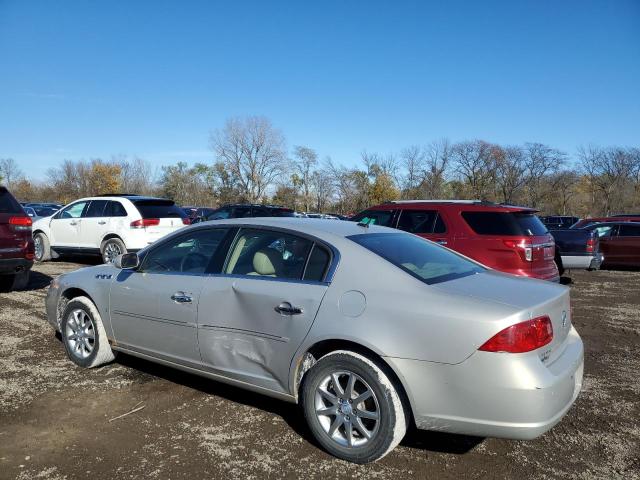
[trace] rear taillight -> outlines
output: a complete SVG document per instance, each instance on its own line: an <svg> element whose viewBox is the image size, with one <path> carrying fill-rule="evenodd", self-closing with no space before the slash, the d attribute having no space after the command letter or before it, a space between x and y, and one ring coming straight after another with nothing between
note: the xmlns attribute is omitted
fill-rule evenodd
<svg viewBox="0 0 640 480"><path fill-rule="evenodd" d="M9 223L13 228L14 230L19 231L24 231L32 229L32 221L30 217L25 217L19 216L21 217L9 217Z"/></svg>
<svg viewBox="0 0 640 480"><path fill-rule="evenodd" d="M130 227L135 229L139 228L143 228L151 226L155 226L159 225L161 219L157 218L145 218L147 219L142 219L134 221L130 223Z"/></svg>
<svg viewBox="0 0 640 480"><path fill-rule="evenodd" d="M508 247L519 251L524 259L531 262L533 259L533 251L532 247L530 243L523 239L524 240L503 240L504 245Z"/></svg>
<svg viewBox="0 0 640 480"><path fill-rule="evenodd" d="M550 318L546 315L513 325L502 330L481 346L478 350L489 352L523 353L538 349L551 342L553 338L553 327Z"/></svg>
<svg viewBox="0 0 640 480"><path fill-rule="evenodd" d="M191 221L191 219L189 218L182 218L182 223L185 225L190 225Z"/></svg>
<svg viewBox="0 0 640 480"><path fill-rule="evenodd" d="M593 253L595 250L595 244L596 242L594 238L592 237L587 240L586 248L586 252L591 253Z"/></svg>

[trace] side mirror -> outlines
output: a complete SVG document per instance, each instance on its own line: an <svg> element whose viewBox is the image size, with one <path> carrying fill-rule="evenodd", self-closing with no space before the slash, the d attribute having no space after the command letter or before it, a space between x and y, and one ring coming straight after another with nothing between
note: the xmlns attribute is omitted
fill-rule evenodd
<svg viewBox="0 0 640 480"><path fill-rule="evenodd" d="M119 269L136 269L139 265L139 258L137 254L133 252L131 253L127 253L119 255L114 261L114 266Z"/></svg>

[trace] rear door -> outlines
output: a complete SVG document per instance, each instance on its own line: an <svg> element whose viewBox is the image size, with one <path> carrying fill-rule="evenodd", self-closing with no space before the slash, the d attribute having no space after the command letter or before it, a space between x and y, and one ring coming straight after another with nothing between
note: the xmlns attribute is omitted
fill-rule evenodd
<svg viewBox="0 0 640 480"><path fill-rule="evenodd" d="M80 230L79 245L84 248L99 248L102 239L106 233L108 226L108 219L105 214L105 210L108 203L108 200L91 200L88 206L83 213Z"/></svg>
<svg viewBox="0 0 640 480"><path fill-rule="evenodd" d="M270 229L241 229L235 240L222 274L206 277L201 297L198 320L200 350L205 367L212 372L281 392L288 391L289 367L294 354L311 327L327 287L324 280L331 258L330 250L308 238Z"/></svg>
<svg viewBox="0 0 640 480"><path fill-rule="evenodd" d="M83 211L87 208L89 201L79 201L69 205L52 217L50 222L51 246L70 247L77 247L81 246L80 235Z"/></svg>
<svg viewBox="0 0 640 480"><path fill-rule="evenodd" d="M397 228L404 231L415 234L435 242L444 246L448 246L450 242L447 235L447 229L443 219L436 210L423 210L405 209L400 212L398 221Z"/></svg>
<svg viewBox="0 0 640 480"><path fill-rule="evenodd" d="M633 267L640 266L640 225L632 224L622 224L617 226L617 235L607 239L609 246L609 258L605 257L608 262L616 265Z"/></svg>
<svg viewBox="0 0 640 480"><path fill-rule="evenodd" d="M196 319L204 276L210 263L228 230L222 228L192 229L184 234L159 243L145 255L141 266L136 270L121 270L111 285L110 304L111 323L116 341L127 348L168 360L190 365L199 366L201 362L197 341Z"/></svg>

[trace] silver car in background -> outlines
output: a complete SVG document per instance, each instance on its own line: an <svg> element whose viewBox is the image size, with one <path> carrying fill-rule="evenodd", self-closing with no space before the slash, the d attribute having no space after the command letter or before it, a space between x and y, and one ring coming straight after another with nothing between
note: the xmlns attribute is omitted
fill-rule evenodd
<svg viewBox="0 0 640 480"><path fill-rule="evenodd" d="M321 445L333 455L359 464L377 460L399 444L411 422L419 428L482 436L533 439L560 421L580 392L583 370L583 344L572 324L568 287L496 272L436 244L397 230L348 222L286 218L253 218L206 222L179 230L141 251L120 256L114 265L96 266L61 275L52 282L46 300L48 320L60 333L70 359L82 367L93 367L113 360L116 350L302 405L310 430Z"/></svg>

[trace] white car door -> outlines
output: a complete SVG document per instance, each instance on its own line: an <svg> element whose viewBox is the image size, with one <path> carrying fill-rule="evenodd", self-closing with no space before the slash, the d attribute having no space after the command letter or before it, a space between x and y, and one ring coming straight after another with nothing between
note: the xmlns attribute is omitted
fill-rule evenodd
<svg viewBox="0 0 640 480"><path fill-rule="evenodd" d="M81 247L93 249L99 248L102 240L106 234L109 226L108 223L109 219L105 214L105 208L108 202L107 200L91 200L82 217L79 242Z"/></svg>
<svg viewBox="0 0 640 480"><path fill-rule="evenodd" d="M71 204L56 214L52 219L50 223L50 231L51 235L50 242L52 247L79 247L80 243L79 239L82 219L82 214L89 201L80 201Z"/></svg>

